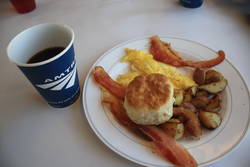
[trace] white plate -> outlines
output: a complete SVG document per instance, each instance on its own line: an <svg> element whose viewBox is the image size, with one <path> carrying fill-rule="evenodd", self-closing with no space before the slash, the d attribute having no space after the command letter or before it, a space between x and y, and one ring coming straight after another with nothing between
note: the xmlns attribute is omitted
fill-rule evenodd
<svg viewBox="0 0 250 167"><path fill-rule="evenodd" d="M138 49L143 50L148 50L149 43L148 38L142 38L128 41L116 46L100 57L92 67L85 81L83 91L83 104L86 116L89 123L93 130L99 138L103 142L111 149L120 155L136 163L147 166L164 167L173 165L151 151L147 142L129 132L115 121L110 112L101 105L101 92L98 86L93 80L91 73L95 66L102 66L109 74L113 79L118 75L126 72L128 65L127 63L122 63L119 61L124 55L124 48ZM180 141L194 157L200 166L208 165L219 159L228 153L237 146L244 136L246 134L250 119L249 104L249 94L248 89L242 77L229 61L226 60L214 68L221 72L228 81L228 85L223 94L223 100L221 113L223 118L222 124L216 129L212 131L204 131L203 135L200 140L189 140L185 139ZM210 59L217 56L215 51L201 44L187 40L177 38L161 37L162 41L170 42L172 47L181 53L185 58L198 59Z"/></svg>

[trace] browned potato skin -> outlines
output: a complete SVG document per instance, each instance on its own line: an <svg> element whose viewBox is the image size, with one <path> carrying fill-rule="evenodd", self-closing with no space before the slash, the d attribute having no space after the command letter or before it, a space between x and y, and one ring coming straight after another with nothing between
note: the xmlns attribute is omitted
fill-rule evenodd
<svg viewBox="0 0 250 167"><path fill-rule="evenodd" d="M184 97L183 102L190 102L192 99L192 95L190 91L186 91L184 94Z"/></svg>
<svg viewBox="0 0 250 167"><path fill-rule="evenodd" d="M203 111L199 111L199 112L198 116L200 121L202 125L208 129L214 129L218 127L221 123L221 116L219 114L212 112Z"/></svg>
<svg viewBox="0 0 250 167"><path fill-rule="evenodd" d="M221 102L219 95L216 95L213 99L212 98L206 108L207 111L212 112L219 112L221 108L220 102Z"/></svg>
<svg viewBox="0 0 250 167"><path fill-rule="evenodd" d="M206 73L205 78L205 83L208 84L213 82L217 82L223 79L224 78L221 73L220 73L216 71L211 69L210 71L209 69Z"/></svg>
<svg viewBox="0 0 250 167"><path fill-rule="evenodd" d="M204 90L199 90L196 92L196 96L208 96L208 92Z"/></svg>
<svg viewBox="0 0 250 167"><path fill-rule="evenodd" d="M183 137L184 133L184 127L182 123L177 119L170 119L170 120L160 125L160 128L163 129L164 132L170 136L176 139L177 140Z"/></svg>
<svg viewBox="0 0 250 167"><path fill-rule="evenodd" d="M201 126L198 118L196 114L190 110L189 109L185 109L181 107L178 107L174 108L174 113L173 115L177 117L179 116L183 118L184 120L184 126L187 131L192 135L199 138L202 134Z"/></svg>
<svg viewBox="0 0 250 167"><path fill-rule="evenodd" d="M188 109L195 113L196 112L196 108L195 107L192 103L188 102L183 102L185 103L182 103L181 107Z"/></svg>
<svg viewBox="0 0 250 167"><path fill-rule="evenodd" d="M184 116L181 115L175 116L179 119L177 120L181 120L179 121L183 123L187 120L186 119Z"/></svg>
<svg viewBox="0 0 250 167"><path fill-rule="evenodd" d="M227 84L227 80L226 79L222 79L222 80L215 82L214 82L207 84L199 86L199 89L205 90L209 92L209 93L213 93L214 94L218 93L222 91L226 88Z"/></svg>
<svg viewBox="0 0 250 167"><path fill-rule="evenodd" d="M176 134L177 124L178 123L175 123L167 122L162 124L161 123L160 128L164 130L165 133L174 138Z"/></svg>
<svg viewBox="0 0 250 167"><path fill-rule="evenodd" d="M198 96L194 98L193 98L191 102L195 107L201 109L205 109L207 106L210 100L205 96Z"/></svg>
<svg viewBox="0 0 250 167"><path fill-rule="evenodd" d="M193 80L199 85L201 85L205 83L205 71L199 68L196 68L193 74Z"/></svg>

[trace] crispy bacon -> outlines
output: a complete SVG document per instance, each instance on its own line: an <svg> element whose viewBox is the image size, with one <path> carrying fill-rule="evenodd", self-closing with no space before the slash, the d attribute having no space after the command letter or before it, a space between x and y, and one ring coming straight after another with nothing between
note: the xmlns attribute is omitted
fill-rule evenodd
<svg viewBox="0 0 250 167"><path fill-rule="evenodd" d="M178 67L187 66L197 68L209 68L219 64L225 59L225 54L223 50L218 51L218 57L216 57L216 58L204 61L196 61L198 62L190 61L186 61L179 57L171 48L169 44L167 46L166 43L162 42L158 36L154 36L150 38L151 47L150 45L150 52L153 56L155 60Z"/></svg>
<svg viewBox="0 0 250 167"><path fill-rule="evenodd" d="M160 61L164 63L169 64L174 66L179 67L183 66L182 59L178 56L171 50L170 51L170 46L167 47L166 44L161 41L158 36L154 36L150 38L151 44L150 48L150 52L153 56L155 60Z"/></svg>
<svg viewBox="0 0 250 167"><path fill-rule="evenodd" d="M216 58L204 61L192 62L194 61L184 61L184 63L182 63L186 66L197 68L209 68L219 64L225 59L225 54L223 50L219 50L218 53L218 57L216 57Z"/></svg>
<svg viewBox="0 0 250 167"><path fill-rule="evenodd" d="M143 126L141 130L152 139L156 147L163 157L167 159L174 164L181 167L196 167L197 165L196 161L195 160L183 146L176 142L176 140L169 136L160 129L155 126Z"/></svg>
<svg viewBox="0 0 250 167"><path fill-rule="evenodd" d="M123 106L123 102L115 97L110 95L111 96L107 96L102 99L102 102L110 105L110 109L113 115L117 120L119 123L128 128L132 130L134 129L138 129L140 125L138 125L131 121L129 117L127 116L125 108Z"/></svg>
<svg viewBox="0 0 250 167"><path fill-rule="evenodd" d="M98 84L99 84L105 87L113 96L107 96L103 98L102 102L110 105L110 111L111 111L113 115L119 123L128 128L134 130L138 130L142 132L146 135L152 140L155 145L157 150L161 153L164 158L168 160L174 164L178 166L189 167L196 167L197 165L196 161L195 160L188 152L184 147L177 143L174 139L163 132L162 130L155 126L148 126L140 125L136 124L130 120L126 113L126 111L123 106L123 103L124 95L121 99L121 97L124 92L124 88L122 87L116 87L116 93L111 92L113 88L109 86L112 85L116 85L116 82L109 77L106 77L109 75L100 67L96 67L94 72L94 76ZM120 96L115 96L118 94ZM101 76L104 75L105 77Z"/></svg>
<svg viewBox="0 0 250 167"><path fill-rule="evenodd" d="M111 77L107 74L101 66L96 66L93 72L94 78L98 84L99 84L108 90L111 94L120 99L124 99L126 90L123 86L118 83L113 81Z"/></svg>

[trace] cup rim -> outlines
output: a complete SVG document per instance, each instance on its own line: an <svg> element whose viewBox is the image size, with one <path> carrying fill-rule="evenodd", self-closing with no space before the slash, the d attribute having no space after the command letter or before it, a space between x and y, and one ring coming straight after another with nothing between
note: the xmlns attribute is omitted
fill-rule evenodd
<svg viewBox="0 0 250 167"><path fill-rule="evenodd" d="M7 47L7 54L11 62L12 62L19 66L24 67L32 67L39 66L50 63L51 62L57 59L63 55L69 50L73 43L75 36L74 32L72 28L65 24L47 23L43 23L41 24L37 24L39 25L32 26L22 31L15 36L9 43ZM71 39L69 43L62 52L61 52L55 56L51 58L41 62L33 63L22 63L15 60L11 57L9 55L10 46L11 44L14 40L28 31L32 29L40 26L44 26L45 25L54 25L59 26L65 28L69 30L71 34Z"/></svg>

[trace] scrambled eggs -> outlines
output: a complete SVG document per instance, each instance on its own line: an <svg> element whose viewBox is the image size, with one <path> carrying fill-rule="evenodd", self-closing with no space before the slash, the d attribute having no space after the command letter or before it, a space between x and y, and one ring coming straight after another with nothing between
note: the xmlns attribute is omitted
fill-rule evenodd
<svg viewBox="0 0 250 167"><path fill-rule="evenodd" d="M188 88L196 85L196 83L190 78L189 77L177 72L175 67L165 64L159 62L155 60L154 60L152 55L143 51L131 49L125 49L125 55L121 60L121 62L129 62L130 64L130 73L124 74L118 76L117 81L118 82L123 85L126 86L137 76L142 74L159 73L164 75L168 77L172 83L175 89L186 89Z"/></svg>

